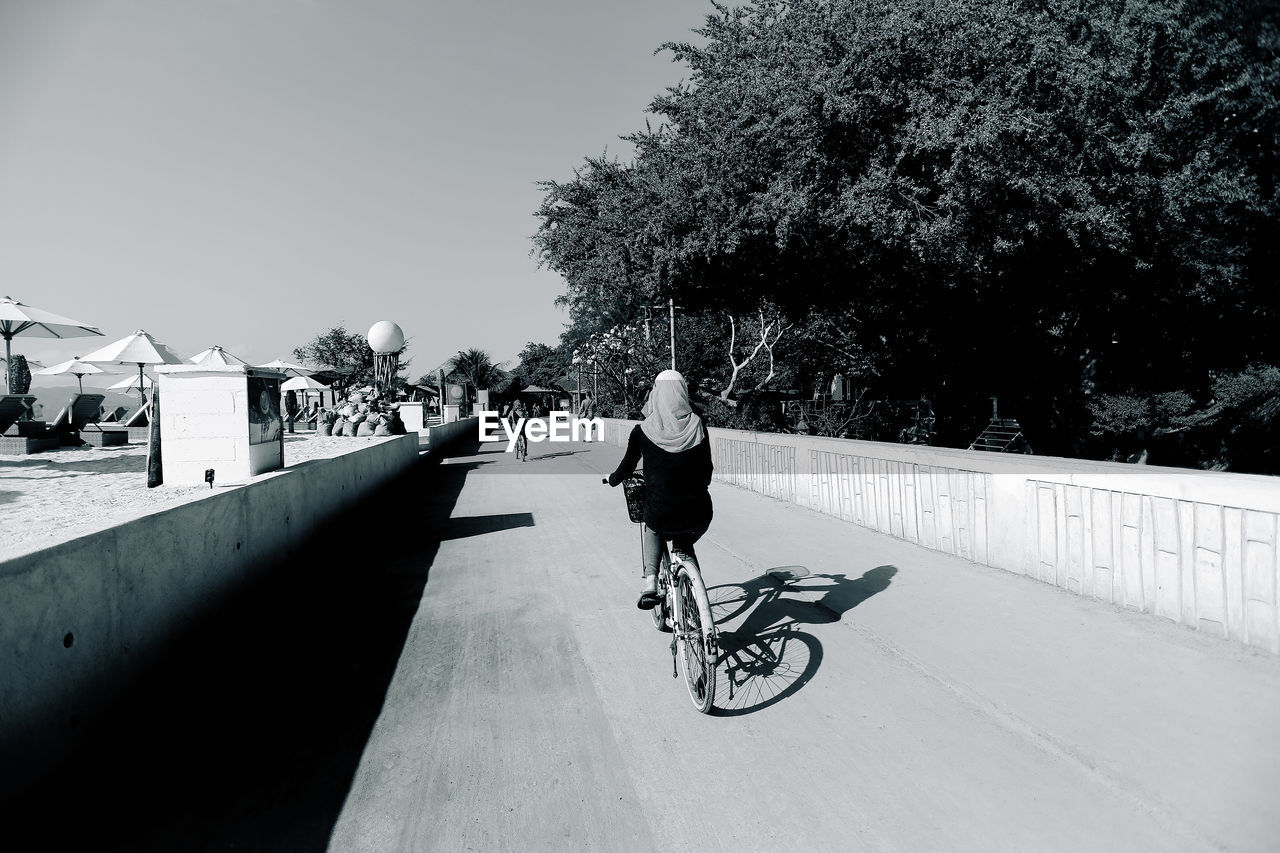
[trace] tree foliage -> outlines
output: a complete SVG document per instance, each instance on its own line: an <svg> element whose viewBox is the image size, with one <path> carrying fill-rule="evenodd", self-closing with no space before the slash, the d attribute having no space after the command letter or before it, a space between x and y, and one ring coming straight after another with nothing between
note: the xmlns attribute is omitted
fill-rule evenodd
<svg viewBox="0 0 1280 853"><path fill-rule="evenodd" d="M1214 374L1207 399L1200 401L1184 390L1145 394L1138 392L1100 395L1091 402L1092 432L1117 460L1138 457L1155 464L1252 471L1256 473L1280 474L1280 450L1274 438L1280 425L1280 369L1270 366Z"/></svg>
<svg viewBox="0 0 1280 853"><path fill-rule="evenodd" d="M701 316L750 315L771 304L794 326L780 345L776 384L802 377L819 385L844 363L882 396L909 398L924 393L940 403L939 435L963 446L983 424L991 395L1037 435L1037 450L1081 453L1090 422L1089 393L1180 391L1207 400L1212 373L1280 361L1274 332L1280 299L1268 275L1280 242L1276 169L1280 140L1280 36L1274 4L1241 0L1042 0L841 0L755 0L738 8L717 6L698 31L702 43L672 42L663 48L689 69L689 80L656 97L649 108L659 121L628 137L637 152L630 163L591 157L566 181L546 181L534 245L541 262L565 277L570 345L641 317L644 308L672 297L683 307L682 328ZM723 389L733 366L708 366Z"/></svg>
<svg viewBox="0 0 1280 853"><path fill-rule="evenodd" d="M11 392L16 395L28 394L32 380L32 374L25 356L17 354L11 356L11 361L6 363L6 371L7 387L11 388Z"/></svg>
<svg viewBox="0 0 1280 853"><path fill-rule="evenodd" d="M543 343L528 342L519 355L519 363L512 373L520 382L522 386L550 387L560 382L565 375L569 361L565 356L562 348L555 348Z"/></svg>
<svg viewBox="0 0 1280 853"><path fill-rule="evenodd" d="M449 378L466 383L473 390L488 389L505 377L500 365L496 364L484 349L470 348L458 352L450 361Z"/></svg>

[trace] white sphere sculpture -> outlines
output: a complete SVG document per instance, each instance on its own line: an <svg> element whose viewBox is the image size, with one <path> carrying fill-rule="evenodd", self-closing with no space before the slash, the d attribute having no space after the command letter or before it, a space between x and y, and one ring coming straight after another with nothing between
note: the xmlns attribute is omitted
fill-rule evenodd
<svg viewBox="0 0 1280 853"><path fill-rule="evenodd" d="M386 354L398 352L404 345L404 336L400 327L392 321L379 321L370 328L367 336L368 342L374 352L378 354Z"/></svg>

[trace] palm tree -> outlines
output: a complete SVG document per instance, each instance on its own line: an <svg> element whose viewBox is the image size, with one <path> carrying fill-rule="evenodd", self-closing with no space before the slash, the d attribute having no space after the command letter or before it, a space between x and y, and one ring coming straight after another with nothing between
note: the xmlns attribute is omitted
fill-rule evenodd
<svg viewBox="0 0 1280 853"><path fill-rule="evenodd" d="M459 352L451 361L451 375L467 383L475 390L486 389L504 377L499 366L493 363L488 353L481 349L472 348Z"/></svg>

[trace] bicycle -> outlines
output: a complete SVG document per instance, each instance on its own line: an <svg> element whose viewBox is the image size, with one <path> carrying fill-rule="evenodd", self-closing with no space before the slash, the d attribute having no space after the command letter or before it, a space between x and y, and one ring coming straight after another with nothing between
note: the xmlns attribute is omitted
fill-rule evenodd
<svg viewBox="0 0 1280 853"><path fill-rule="evenodd" d="M517 435L514 450L517 461L525 461L528 453L528 444L524 429L524 425L521 425L519 434Z"/></svg>
<svg viewBox="0 0 1280 853"><path fill-rule="evenodd" d="M677 661L683 673L692 704L700 713L709 713L713 705L716 687L716 668L718 660L718 634L706 588L699 569L675 548L671 540L663 540L657 582L661 602L650 611L656 628L672 634L670 646L673 659L673 678L678 678ZM638 472L623 483L630 519L641 524L642 542L644 533L643 510L643 476Z"/></svg>

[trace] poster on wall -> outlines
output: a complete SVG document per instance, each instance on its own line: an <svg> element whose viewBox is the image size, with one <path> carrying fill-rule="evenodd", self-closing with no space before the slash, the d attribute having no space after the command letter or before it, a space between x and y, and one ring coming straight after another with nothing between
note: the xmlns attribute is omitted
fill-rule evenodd
<svg viewBox="0 0 1280 853"><path fill-rule="evenodd" d="M249 444L254 445L281 441L283 433L283 420L280 407L280 380L251 376L247 378L248 384Z"/></svg>

